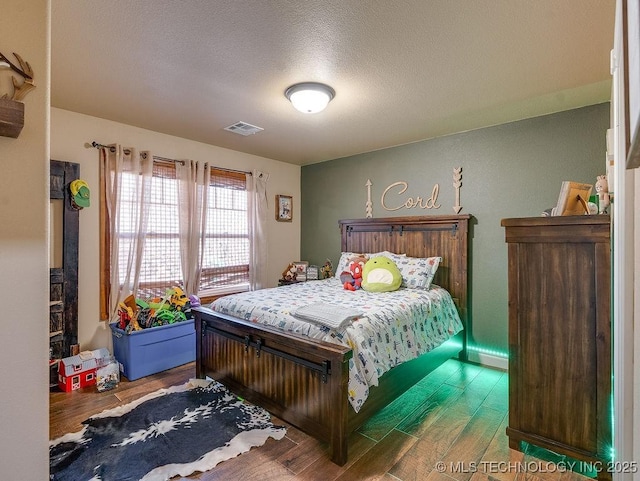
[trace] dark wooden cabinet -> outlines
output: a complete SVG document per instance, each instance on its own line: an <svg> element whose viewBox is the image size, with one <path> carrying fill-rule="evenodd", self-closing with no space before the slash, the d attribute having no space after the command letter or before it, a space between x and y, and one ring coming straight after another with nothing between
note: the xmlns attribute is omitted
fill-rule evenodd
<svg viewBox="0 0 640 481"><path fill-rule="evenodd" d="M605 464L610 459L611 435L611 351L610 338L611 277L610 220L608 215L520 218L502 220L508 247L509 319L509 421L507 432L511 448L520 450L522 441L583 461ZM600 473L600 477L607 477L607 473Z"/></svg>

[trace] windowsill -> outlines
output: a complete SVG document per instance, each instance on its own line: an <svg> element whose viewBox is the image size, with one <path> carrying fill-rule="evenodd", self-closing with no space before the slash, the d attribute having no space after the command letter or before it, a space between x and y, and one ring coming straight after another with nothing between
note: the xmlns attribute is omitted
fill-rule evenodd
<svg viewBox="0 0 640 481"><path fill-rule="evenodd" d="M197 294L203 306L204 305L212 302L217 298L232 294L249 291L249 284L242 284L244 285L231 286L223 288L210 289L202 291Z"/></svg>
<svg viewBox="0 0 640 481"><path fill-rule="evenodd" d="M198 297L210 297L217 296L226 295L234 293L244 292L249 290L249 283L234 286L230 286L221 288L208 289L203 291L198 292Z"/></svg>

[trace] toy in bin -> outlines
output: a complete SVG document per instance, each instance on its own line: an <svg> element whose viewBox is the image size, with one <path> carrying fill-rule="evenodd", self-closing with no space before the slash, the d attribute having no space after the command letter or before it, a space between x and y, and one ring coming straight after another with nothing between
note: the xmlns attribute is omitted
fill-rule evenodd
<svg viewBox="0 0 640 481"><path fill-rule="evenodd" d="M123 330L128 334L148 328L166 325L184 321L192 317L190 310L192 306L199 305L199 299L195 296L187 296L181 288L175 287L165 291L165 296L153 298L148 301L136 299L132 294L118 304L118 320L117 327Z"/></svg>

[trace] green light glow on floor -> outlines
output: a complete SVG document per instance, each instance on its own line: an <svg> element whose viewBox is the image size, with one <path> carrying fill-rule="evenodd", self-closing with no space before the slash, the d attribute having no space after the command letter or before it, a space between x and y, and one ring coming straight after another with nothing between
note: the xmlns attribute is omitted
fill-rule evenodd
<svg viewBox="0 0 640 481"><path fill-rule="evenodd" d="M521 445L524 453L544 461L552 462L568 470L582 475L588 478L596 478L604 463L600 463L596 461L582 461L533 445L522 441Z"/></svg>

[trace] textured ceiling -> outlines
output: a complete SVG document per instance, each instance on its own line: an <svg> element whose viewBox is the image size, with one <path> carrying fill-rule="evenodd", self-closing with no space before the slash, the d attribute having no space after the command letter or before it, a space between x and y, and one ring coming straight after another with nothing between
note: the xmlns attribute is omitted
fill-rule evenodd
<svg viewBox="0 0 640 481"><path fill-rule="evenodd" d="M56 0L52 2L52 106L294 164L303 165L610 100L609 54L613 43L615 0L238 0L196 1L152 0ZM303 114L295 110L282 94L289 85L304 81L318 81L332 85L337 95L325 111L317 114ZM264 128L263 132L245 137L223 130L239 120Z"/></svg>

